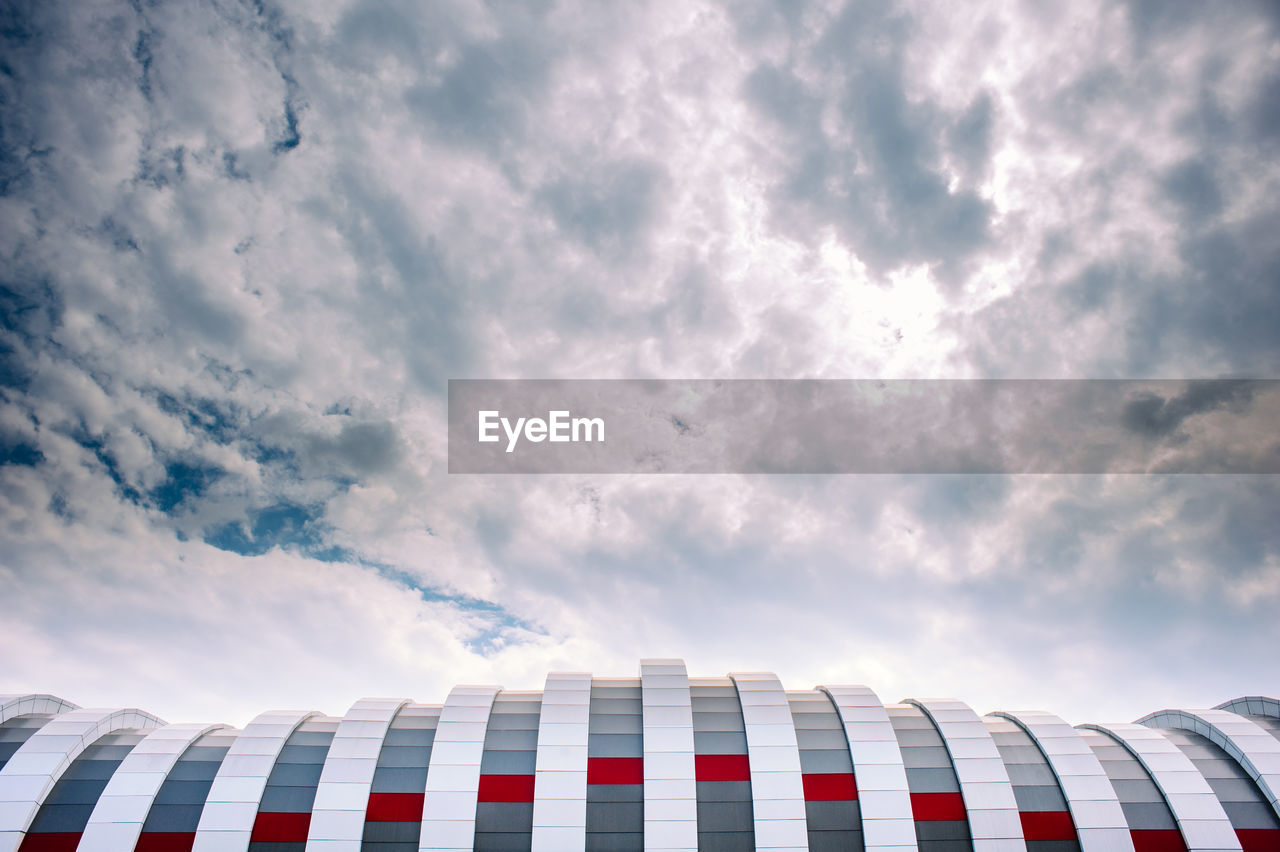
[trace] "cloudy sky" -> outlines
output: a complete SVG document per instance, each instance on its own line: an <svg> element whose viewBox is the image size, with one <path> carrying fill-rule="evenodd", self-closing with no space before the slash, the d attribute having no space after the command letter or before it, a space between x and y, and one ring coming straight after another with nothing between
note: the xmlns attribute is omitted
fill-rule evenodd
<svg viewBox="0 0 1280 852"><path fill-rule="evenodd" d="M82 704L142 706L171 720L244 722L264 708L343 710L364 694L439 701L457 681L539 689L549 668L633 675L642 656L682 655L694 675L769 668L789 686L866 682L887 701L954 694L980 710L1050 708L1075 722L1125 720L1167 705L1199 706L1280 689L1280 482L1268 475L467 476L446 474L446 382L452 378L1277 378L1280 370L1280 10L1265 3L550 3L17 1L0 11L0 691L50 691Z"/></svg>

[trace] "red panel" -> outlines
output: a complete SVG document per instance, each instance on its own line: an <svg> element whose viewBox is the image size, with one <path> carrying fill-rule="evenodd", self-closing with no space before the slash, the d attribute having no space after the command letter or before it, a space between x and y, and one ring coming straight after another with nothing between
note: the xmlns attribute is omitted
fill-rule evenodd
<svg viewBox="0 0 1280 852"><path fill-rule="evenodd" d="M1187 847L1179 829L1148 829L1146 830L1131 830L1131 835L1136 852L1187 852ZM1272 847L1273 852L1280 847Z"/></svg>
<svg viewBox="0 0 1280 852"><path fill-rule="evenodd" d="M911 793L910 797L915 821L950 821L967 820L967 815L962 796L959 792L953 793Z"/></svg>
<svg viewBox="0 0 1280 852"><path fill-rule="evenodd" d="M419 822L423 814L425 793L370 793L366 813L366 822Z"/></svg>
<svg viewBox="0 0 1280 852"><path fill-rule="evenodd" d="M805 801L851 801L859 799L854 773L809 773L802 776Z"/></svg>
<svg viewBox="0 0 1280 852"><path fill-rule="evenodd" d="M1077 837L1073 821L1069 812L1019 812L1025 840L1030 841L1075 841Z"/></svg>
<svg viewBox="0 0 1280 852"><path fill-rule="evenodd" d="M306 813L259 812L256 817L250 840L264 842L306 842L311 815Z"/></svg>
<svg viewBox="0 0 1280 852"><path fill-rule="evenodd" d="M47 833L32 833L25 836L19 848L19 852L75 852L81 837L81 832L51 832Z"/></svg>
<svg viewBox="0 0 1280 852"><path fill-rule="evenodd" d="M159 832L146 832L141 834L134 848L134 852L191 852L194 843L195 833Z"/></svg>
<svg viewBox="0 0 1280 852"><path fill-rule="evenodd" d="M627 758L609 758L600 757L588 759L587 772L587 784L643 784L643 757Z"/></svg>
<svg viewBox="0 0 1280 852"><path fill-rule="evenodd" d="M750 781L749 757L745 753L734 755L695 755L695 776L697 781Z"/></svg>
<svg viewBox="0 0 1280 852"><path fill-rule="evenodd" d="M478 802L514 802L529 803L534 802L535 775L480 775L478 787Z"/></svg>
<svg viewBox="0 0 1280 852"><path fill-rule="evenodd" d="M1280 829L1237 829L1236 832L1244 852L1280 852Z"/></svg>

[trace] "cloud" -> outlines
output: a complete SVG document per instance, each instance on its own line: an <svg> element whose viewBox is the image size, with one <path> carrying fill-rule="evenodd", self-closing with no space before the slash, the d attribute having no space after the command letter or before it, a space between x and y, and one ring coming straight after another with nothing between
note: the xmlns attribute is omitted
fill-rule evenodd
<svg viewBox="0 0 1280 852"><path fill-rule="evenodd" d="M265 707L301 704L337 713L362 693L439 699L456 680L533 687L548 667L628 674L641 654L683 654L697 673L775 667L787 682L867 679L887 698L951 691L986 709L1030 702L1066 713L1136 716L1160 700L1202 705L1256 689L1256 667L1274 645L1275 489L1265 477L547 477L459 477L446 474L446 379L466 377L954 378L1264 378L1276 374L1276 99L1269 57L1277 19L1262 7L1193 14L1102 3L1047 9L1000 5L924 10L892 3L493 7L468 3L139 5L101 0L8 6L0 91L0 588L6 647L22 648L1 687L59 691L81 703L142 703L172 719L246 718ZM1163 396L1132 411L1145 435L1192 434L1217 400Z"/></svg>

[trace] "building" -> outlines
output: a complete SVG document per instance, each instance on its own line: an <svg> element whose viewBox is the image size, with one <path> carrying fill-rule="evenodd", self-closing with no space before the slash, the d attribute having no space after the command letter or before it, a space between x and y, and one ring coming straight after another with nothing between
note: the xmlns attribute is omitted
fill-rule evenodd
<svg viewBox="0 0 1280 852"><path fill-rule="evenodd" d="M1164 710L1129 724L1070 726L1046 712L998 712L981 717L959 700L913 700L887 706L866 686L827 686L792 692L767 672L690 679L681 660L642 660L639 678L599 678L577 673L551 673L542 692L511 692L488 686L458 686L441 705L383 698L359 700L341 719L313 712L269 711L239 730L208 724L169 724L137 709L83 709L50 695L0 696L0 850L30 852L210 852L214 850L394 852L421 850L865 850L869 852L1171 852L1280 851L1280 702L1273 698L1243 697L1209 710Z"/></svg>

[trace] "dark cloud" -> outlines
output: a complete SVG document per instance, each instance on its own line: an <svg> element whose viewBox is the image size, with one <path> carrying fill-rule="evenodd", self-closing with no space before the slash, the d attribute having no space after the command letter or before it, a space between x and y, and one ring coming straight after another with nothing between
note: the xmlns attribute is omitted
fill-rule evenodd
<svg viewBox="0 0 1280 852"><path fill-rule="evenodd" d="M792 44L795 65L824 78L824 86L811 86L792 68L761 64L747 80L745 95L781 135L786 174L779 195L778 226L797 225L809 233L833 223L862 259L879 271L910 263L934 263L951 280L960 263L988 242L993 208L970 187L952 188L942 169L942 153L948 135L962 166L970 173L981 173L988 153L991 117L990 102L980 96L964 113L953 116L937 104L910 98L906 91L906 45L914 28L911 20L884 3L848 4L814 41ZM840 131L851 135L852 146L833 142L822 120L828 110L839 116Z"/></svg>
<svg viewBox="0 0 1280 852"><path fill-rule="evenodd" d="M1256 386L1253 381L1191 382L1181 394L1167 398L1148 392L1136 394L1125 406L1122 416L1123 425L1131 431L1147 437L1164 437L1176 432L1187 419L1195 415L1227 408L1236 412L1244 411L1252 400Z"/></svg>
<svg viewBox="0 0 1280 852"><path fill-rule="evenodd" d="M610 258L646 253L649 248L648 232L662 209L668 176L660 163L640 160L625 160L600 164L554 179L538 190L537 196L550 210L561 232Z"/></svg>

